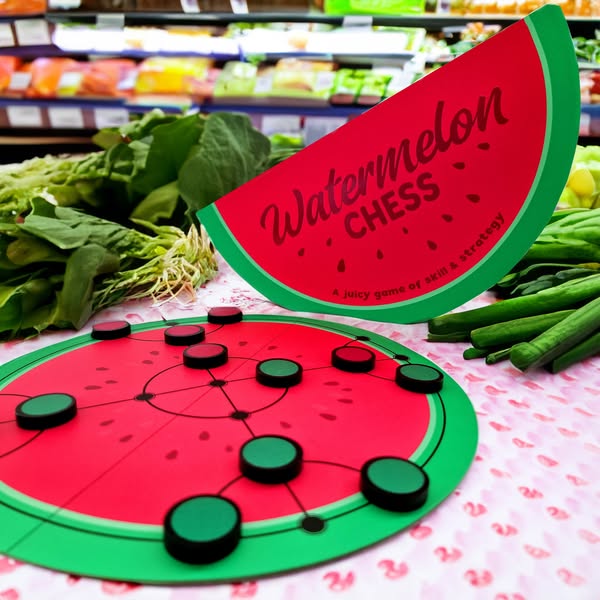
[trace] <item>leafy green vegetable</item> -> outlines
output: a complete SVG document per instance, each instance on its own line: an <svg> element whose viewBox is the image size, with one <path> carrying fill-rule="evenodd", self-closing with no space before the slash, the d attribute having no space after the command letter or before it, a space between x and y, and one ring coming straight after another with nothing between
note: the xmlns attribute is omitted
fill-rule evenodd
<svg viewBox="0 0 600 600"><path fill-rule="evenodd" d="M213 113L207 119L198 145L193 147L179 173L178 182L179 190L189 209L194 212L208 205L256 176L265 170L270 152L270 144L267 138L253 128L247 116L225 113Z"/></svg>

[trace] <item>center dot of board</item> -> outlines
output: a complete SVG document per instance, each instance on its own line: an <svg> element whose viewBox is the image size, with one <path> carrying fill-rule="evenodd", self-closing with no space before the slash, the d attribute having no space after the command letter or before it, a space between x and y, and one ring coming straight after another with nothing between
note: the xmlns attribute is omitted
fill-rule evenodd
<svg viewBox="0 0 600 600"><path fill-rule="evenodd" d="M245 411L239 410L235 410L230 416L231 418L237 420L244 420L248 418L249 417L249 413Z"/></svg>
<svg viewBox="0 0 600 600"><path fill-rule="evenodd" d="M210 382L209 385L213 387L222 387L226 385L227 383L227 381L223 380L214 380Z"/></svg>

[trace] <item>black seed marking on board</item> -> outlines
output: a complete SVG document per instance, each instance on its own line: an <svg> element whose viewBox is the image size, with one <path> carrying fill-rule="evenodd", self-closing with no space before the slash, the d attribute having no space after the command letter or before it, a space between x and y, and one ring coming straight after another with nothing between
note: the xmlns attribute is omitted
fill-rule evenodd
<svg viewBox="0 0 600 600"><path fill-rule="evenodd" d="M101 386L97 385L88 385L83 388L86 390L96 390L101 389Z"/></svg>
<svg viewBox="0 0 600 600"><path fill-rule="evenodd" d="M447 222L452 222L453 218L452 215L448 214L442 214L442 219Z"/></svg>
<svg viewBox="0 0 600 600"><path fill-rule="evenodd" d="M490 144L486 142L482 142L477 145L478 148L482 150L487 150L490 148Z"/></svg>
<svg viewBox="0 0 600 600"><path fill-rule="evenodd" d="M110 419L100 422L101 427L102 426L106 426L111 425L114 421L114 419Z"/></svg>
<svg viewBox="0 0 600 600"><path fill-rule="evenodd" d="M480 196L477 194L467 194L466 196L469 201L473 203L478 203L480 200Z"/></svg>
<svg viewBox="0 0 600 600"><path fill-rule="evenodd" d="M231 452L233 451L233 447L231 445L227 445L225 448L226 453L227 452Z"/></svg>
<svg viewBox="0 0 600 600"><path fill-rule="evenodd" d="M150 365L154 364L154 361L147 359L145 360L143 360L142 363L145 364Z"/></svg>
<svg viewBox="0 0 600 600"><path fill-rule="evenodd" d="M459 170L463 170L465 167L466 166L464 162L457 162L452 164L453 167Z"/></svg>
<svg viewBox="0 0 600 600"><path fill-rule="evenodd" d="M331 421L333 421L337 419L338 418L334 415L327 413L320 413L320 417L321 417L326 420Z"/></svg>
<svg viewBox="0 0 600 600"><path fill-rule="evenodd" d="M337 381L328 381L324 383L324 385L329 386L335 386L339 385L339 382Z"/></svg>
<svg viewBox="0 0 600 600"><path fill-rule="evenodd" d="M106 380L105 383L108 384L116 384L119 382L116 380Z"/></svg>
<svg viewBox="0 0 600 600"><path fill-rule="evenodd" d="M150 351L151 356L152 355L156 355L155 356L160 354L160 352L155 350L154 351Z"/></svg>
<svg viewBox="0 0 600 600"><path fill-rule="evenodd" d="M178 455L178 451L177 450L173 450L171 451L165 455L165 458L168 460L172 460L176 459Z"/></svg>
<svg viewBox="0 0 600 600"><path fill-rule="evenodd" d="M240 346L245 346L249 343L246 341L239 341L238 344Z"/></svg>
<svg viewBox="0 0 600 600"><path fill-rule="evenodd" d="M438 246L437 245L434 241L430 240L428 240L427 243L428 247L432 250L436 250Z"/></svg>
<svg viewBox="0 0 600 600"><path fill-rule="evenodd" d="M408 234L409 232L407 228L405 227L402 228L404 234Z"/></svg>
<svg viewBox="0 0 600 600"><path fill-rule="evenodd" d="M273 350L277 349L277 346L275 345L271 345L267 347L267 350Z"/></svg>
<svg viewBox="0 0 600 600"><path fill-rule="evenodd" d="M285 429L290 429L292 425L284 421L280 421L280 423L281 427Z"/></svg>
<svg viewBox="0 0 600 600"><path fill-rule="evenodd" d="M349 398L340 398L339 397L338 402L346 404L352 404L353 402L353 400Z"/></svg>
<svg viewBox="0 0 600 600"><path fill-rule="evenodd" d="M326 241L326 246L330 247L332 244L332 239L330 236Z"/></svg>
<svg viewBox="0 0 600 600"><path fill-rule="evenodd" d="M370 337L365 335L357 335L355 339L358 341L370 341Z"/></svg>
<svg viewBox="0 0 600 600"><path fill-rule="evenodd" d="M298 256L303 257L305 253L305 249L304 248L300 248L298 251Z"/></svg>
<svg viewBox="0 0 600 600"><path fill-rule="evenodd" d="M337 266L337 271L341 273L345 272L346 268L344 259L340 259Z"/></svg>
<svg viewBox="0 0 600 600"><path fill-rule="evenodd" d="M99 371L107 371L110 369L106 367L97 367L96 370Z"/></svg>
<svg viewBox="0 0 600 600"><path fill-rule="evenodd" d="M376 253L376 255L377 259L382 260L384 256L382 251L379 248Z"/></svg>
<svg viewBox="0 0 600 600"><path fill-rule="evenodd" d="M145 401L150 400L154 398L154 394L150 393L141 393L136 396L135 397L136 400Z"/></svg>
<svg viewBox="0 0 600 600"><path fill-rule="evenodd" d="M199 434L199 439L203 441L207 441L210 437L210 433L208 431L204 431Z"/></svg>
<svg viewBox="0 0 600 600"><path fill-rule="evenodd" d="M126 442L130 441L133 437L132 433L124 436L119 439L120 442Z"/></svg>
<svg viewBox="0 0 600 600"><path fill-rule="evenodd" d="M394 354L393 357L394 359L399 360L408 361L409 359L410 358L406 355L400 354Z"/></svg>
<svg viewBox="0 0 600 600"><path fill-rule="evenodd" d="M351 392L352 390L352 388L348 387L344 387L346 388L341 388L341 391L346 392Z"/></svg>

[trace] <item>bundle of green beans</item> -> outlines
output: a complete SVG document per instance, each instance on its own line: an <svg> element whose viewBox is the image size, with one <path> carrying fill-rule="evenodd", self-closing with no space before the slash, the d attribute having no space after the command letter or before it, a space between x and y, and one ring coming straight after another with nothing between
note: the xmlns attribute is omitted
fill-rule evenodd
<svg viewBox="0 0 600 600"><path fill-rule="evenodd" d="M472 347L466 349L463 355L465 359L484 358L488 365L507 360L522 371L542 366L555 373L589 357L600 353L600 209L571 209L556 211L551 220L515 270L503 278L493 289L503 299L491 305L467 311L444 315L428 321L428 341L471 342Z"/></svg>

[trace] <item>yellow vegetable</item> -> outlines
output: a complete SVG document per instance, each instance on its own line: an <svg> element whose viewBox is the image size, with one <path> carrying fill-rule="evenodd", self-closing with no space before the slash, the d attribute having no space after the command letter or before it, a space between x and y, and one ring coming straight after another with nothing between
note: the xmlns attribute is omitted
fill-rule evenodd
<svg viewBox="0 0 600 600"><path fill-rule="evenodd" d="M568 179L567 186L581 198L588 197L595 193L595 181L593 176L589 170L580 168L572 172Z"/></svg>

